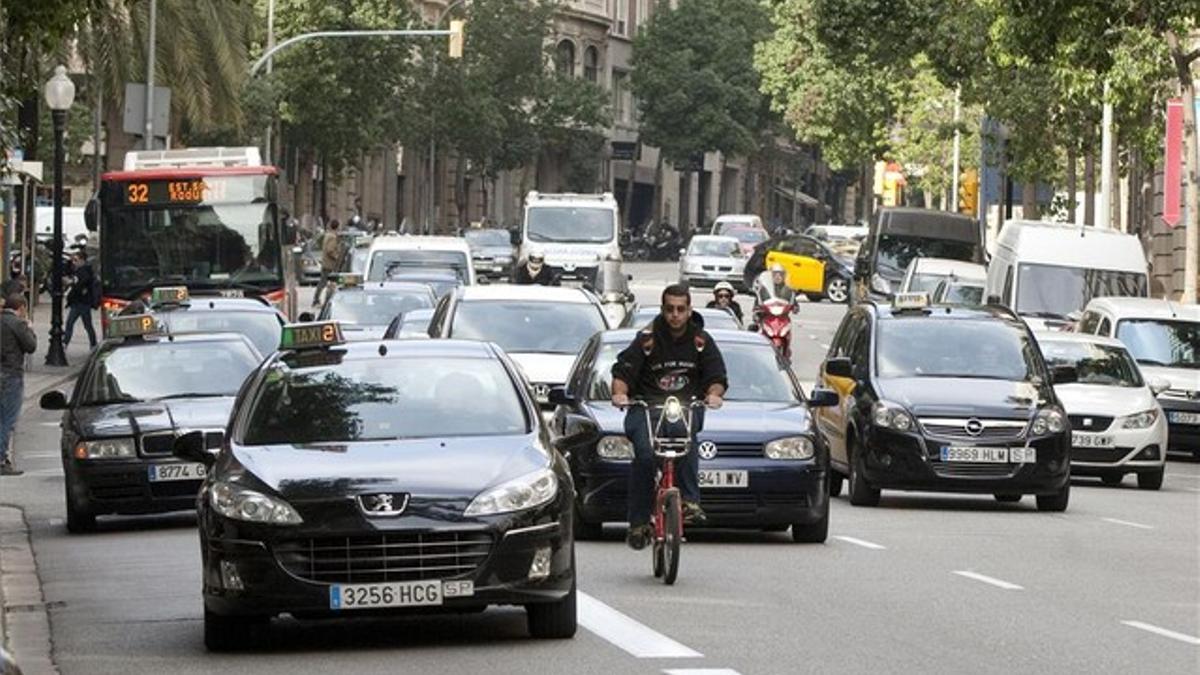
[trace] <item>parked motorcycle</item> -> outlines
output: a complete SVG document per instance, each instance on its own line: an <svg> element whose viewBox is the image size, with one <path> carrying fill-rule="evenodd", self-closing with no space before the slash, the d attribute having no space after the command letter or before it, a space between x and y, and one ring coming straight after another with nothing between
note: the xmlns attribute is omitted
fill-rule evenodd
<svg viewBox="0 0 1200 675"><path fill-rule="evenodd" d="M648 251L648 259L652 261L679 261L679 252L682 242L679 232L669 225L664 225L646 234L645 241Z"/></svg>

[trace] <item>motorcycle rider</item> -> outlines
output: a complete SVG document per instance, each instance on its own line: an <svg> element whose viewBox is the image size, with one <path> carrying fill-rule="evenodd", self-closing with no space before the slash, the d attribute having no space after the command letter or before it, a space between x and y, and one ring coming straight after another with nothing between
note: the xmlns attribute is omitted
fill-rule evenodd
<svg viewBox="0 0 1200 675"><path fill-rule="evenodd" d="M728 384L724 360L715 342L703 328L703 320L692 309L687 285L673 284L664 289L661 299L661 312L650 326L640 331L628 347L619 354L612 368L612 404L619 408L627 408L624 424L625 435L633 443L635 456L629 476L628 503L629 530L626 543L637 551L646 546L652 534L650 522L656 467L646 410L629 406L632 397L640 397L652 405L661 405L668 396L678 397L684 403L702 396L708 408L720 408ZM685 522L700 523L706 519L700 504L698 453L692 450L677 465ZM703 409L694 409L692 416L692 444L703 425ZM687 433L683 423L669 424L664 421L661 432L674 437Z"/></svg>
<svg viewBox="0 0 1200 675"><path fill-rule="evenodd" d="M733 313L740 325L743 321L743 313L739 304L734 300L735 292L733 285L726 281L723 281L716 284L713 291L714 295L714 299L707 304L707 308L713 308L724 309Z"/></svg>
<svg viewBox="0 0 1200 675"><path fill-rule="evenodd" d="M545 266L544 255L540 249L531 249L525 260L519 263L512 276L512 283L519 285L531 285L556 286L560 285L558 278L549 267Z"/></svg>

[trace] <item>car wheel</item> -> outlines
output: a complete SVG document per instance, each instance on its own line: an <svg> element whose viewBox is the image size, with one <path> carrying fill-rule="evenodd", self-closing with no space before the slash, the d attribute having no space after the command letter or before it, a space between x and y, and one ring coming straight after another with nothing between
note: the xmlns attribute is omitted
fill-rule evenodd
<svg viewBox="0 0 1200 675"><path fill-rule="evenodd" d="M573 637L577 630L577 593L576 586L573 579L571 589L566 597L556 602L532 604L526 606L527 624L531 637L539 639L568 639Z"/></svg>
<svg viewBox="0 0 1200 675"><path fill-rule="evenodd" d="M1038 511L1057 512L1061 512L1066 511L1069 502L1070 486L1068 481L1059 492L1047 495L1037 495L1036 499Z"/></svg>
<svg viewBox="0 0 1200 675"><path fill-rule="evenodd" d="M849 283L842 277L836 276L831 278L826 282L825 295L831 302L838 304L844 304L848 303L849 295Z"/></svg>
<svg viewBox="0 0 1200 675"><path fill-rule="evenodd" d="M70 488L66 489L66 526L69 533L76 534L86 533L95 531L96 526L96 516L75 503L70 493Z"/></svg>
<svg viewBox="0 0 1200 675"><path fill-rule="evenodd" d="M1001 494L999 493L994 495L994 497L998 502L1005 503L1015 503L1021 501L1022 495L1018 493L1014 494L1005 493Z"/></svg>
<svg viewBox="0 0 1200 675"><path fill-rule="evenodd" d="M849 486L849 500L852 505L872 507L877 506L880 500L881 490L870 487L861 469L861 453L856 442L851 445Z"/></svg>
<svg viewBox="0 0 1200 675"><path fill-rule="evenodd" d="M832 497L836 497L840 495L843 489L844 480L844 476L835 470L831 469L830 471L829 488L829 495Z"/></svg>
<svg viewBox="0 0 1200 675"><path fill-rule="evenodd" d="M1101 480L1104 485L1111 486L1117 486L1121 484L1124 478L1123 474L1107 474L1102 476L1101 475Z"/></svg>
<svg viewBox="0 0 1200 675"><path fill-rule="evenodd" d="M601 539L603 531L603 524L585 521L583 520L578 504L576 504L572 515L574 538L577 540L587 541Z"/></svg>
<svg viewBox="0 0 1200 675"><path fill-rule="evenodd" d="M824 543L828 537L829 519L829 505L827 501L821 518L812 523L794 523L792 526L792 536L793 542L800 543Z"/></svg>
<svg viewBox="0 0 1200 675"><path fill-rule="evenodd" d="M205 607L204 614L204 640L206 648L210 651L218 652L242 650L252 645L260 629L266 626L268 621L267 617L224 616L212 612Z"/></svg>
<svg viewBox="0 0 1200 675"><path fill-rule="evenodd" d="M811 302L820 302L824 297L822 294L810 293L804 293L805 297Z"/></svg>
<svg viewBox="0 0 1200 675"><path fill-rule="evenodd" d="M1137 480L1139 489L1146 490L1158 490L1162 487L1164 476L1164 469L1161 468L1155 471L1137 474Z"/></svg>

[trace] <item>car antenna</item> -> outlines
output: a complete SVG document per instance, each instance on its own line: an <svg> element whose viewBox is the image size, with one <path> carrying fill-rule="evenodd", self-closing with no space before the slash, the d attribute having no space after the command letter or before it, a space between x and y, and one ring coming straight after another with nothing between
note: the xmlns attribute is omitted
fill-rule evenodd
<svg viewBox="0 0 1200 675"><path fill-rule="evenodd" d="M1178 318L1175 308L1174 304L1170 298L1166 298L1168 308L1172 315L1173 320Z"/></svg>

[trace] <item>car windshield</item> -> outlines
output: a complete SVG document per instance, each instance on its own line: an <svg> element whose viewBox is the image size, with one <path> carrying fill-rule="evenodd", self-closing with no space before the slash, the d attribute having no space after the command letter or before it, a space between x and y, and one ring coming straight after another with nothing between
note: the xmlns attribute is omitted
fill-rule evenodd
<svg viewBox="0 0 1200 675"><path fill-rule="evenodd" d="M369 326L387 325L397 316L413 309L433 307L428 294L403 291L371 290L373 291L345 291L335 293L330 300L327 311L323 312L322 319L334 320Z"/></svg>
<svg viewBox="0 0 1200 675"><path fill-rule="evenodd" d="M767 233L763 230L755 228L736 228L723 231L724 235L736 238L739 242L747 244L757 244L766 241L768 237Z"/></svg>
<svg viewBox="0 0 1200 675"><path fill-rule="evenodd" d="M511 245L510 236L507 230L486 229L488 230L467 230L463 235L470 245L476 246L506 247Z"/></svg>
<svg viewBox="0 0 1200 675"><path fill-rule="evenodd" d="M440 297L453 288L463 285L463 281L452 271L434 269L423 271L416 271L410 270L406 272L401 269L395 269L387 275L387 280L423 283L431 287L436 297Z"/></svg>
<svg viewBox="0 0 1200 675"><path fill-rule="evenodd" d="M585 341L597 332L606 329L605 319L597 307L589 303L496 300L492 301L467 301L459 304L452 320L450 337L461 339L491 341L509 352L576 354Z"/></svg>
<svg viewBox="0 0 1200 675"><path fill-rule="evenodd" d="M1118 321L1116 335L1126 346L1136 361L1144 365L1196 369L1200 369L1200 322L1142 319L1128 319Z"/></svg>
<svg viewBox="0 0 1200 675"><path fill-rule="evenodd" d="M773 403L798 403L799 399L785 367L779 363L774 350L770 345L740 342L730 342L720 346L728 375L729 387L725 396L726 401L768 402ZM589 400L609 400L611 396L611 370L619 352L628 345L608 343L600 349L593 367L590 387L588 393Z"/></svg>
<svg viewBox="0 0 1200 675"><path fill-rule="evenodd" d="M475 358L406 358L350 360L328 365L303 367L305 354L294 354L278 361L266 374L247 421L244 442L249 445L333 443L421 438L519 434L527 431L526 415L512 380L499 361ZM463 400L471 400L470 413L465 414L461 405Z"/></svg>
<svg viewBox="0 0 1200 675"><path fill-rule="evenodd" d="M448 269L454 272L460 281L467 282L468 276L469 258L464 252L451 250L377 250L370 259L368 280L376 281L383 280L393 273L401 273L418 269L436 268L441 270Z"/></svg>
<svg viewBox="0 0 1200 675"><path fill-rule="evenodd" d="M189 395L198 397L215 396L234 396L249 373L260 364L260 357L251 346L241 339L211 340L200 342L162 339L134 346L119 346L100 352L83 387L81 401L82 405L144 401Z"/></svg>
<svg viewBox="0 0 1200 675"><path fill-rule="evenodd" d="M976 245L970 242L956 240L938 239L906 235L884 234L879 237L877 260L881 273L888 276L900 276L914 258L923 257L932 257L974 262L978 258Z"/></svg>
<svg viewBox="0 0 1200 675"><path fill-rule="evenodd" d="M984 290L984 286L955 284L946 287L938 302L949 304L974 305L981 305L983 302Z"/></svg>
<svg viewBox="0 0 1200 675"><path fill-rule="evenodd" d="M702 239L692 239L687 251L687 255L692 256L701 256L730 257L740 250L736 241L726 240Z"/></svg>
<svg viewBox="0 0 1200 675"><path fill-rule="evenodd" d="M1065 318L1070 314L1082 310L1093 297L1118 296L1147 297L1147 274L1112 270L1092 269L1025 263L1019 266L1016 303L1014 308L1019 314L1038 317Z"/></svg>
<svg viewBox="0 0 1200 675"><path fill-rule="evenodd" d="M719 222L716 229L716 234L721 234L733 228L743 228L752 227L756 224L752 220L748 219L742 220L731 219Z"/></svg>
<svg viewBox="0 0 1200 675"><path fill-rule="evenodd" d="M883 378L920 377L952 377L1028 381L1037 371L1037 347L1031 343L1022 329L1003 321L965 320L938 320L927 317L892 318L879 322L877 333L876 360L878 377Z"/></svg>
<svg viewBox="0 0 1200 675"><path fill-rule="evenodd" d="M278 315L272 312L224 311L167 311L156 315L171 333L216 333L221 332L238 333L247 337L261 354L268 355L274 352L279 345L282 329Z"/></svg>
<svg viewBox="0 0 1200 675"><path fill-rule="evenodd" d="M418 335L426 335L433 314L432 310L415 310L404 315L401 320L397 335L401 337L406 337Z"/></svg>
<svg viewBox="0 0 1200 675"><path fill-rule="evenodd" d="M908 290L910 292L931 292L935 290L939 283L946 279L946 275L927 274L915 274L912 276Z"/></svg>
<svg viewBox="0 0 1200 675"><path fill-rule="evenodd" d="M615 238L616 218L611 208L595 207L537 206L526 210L526 236L530 241L552 243L607 243Z"/></svg>
<svg viewBox="0 0 1200 675"><path fill-rule="evenodd" d="M1040 346L1047 365L1051 367L1062 366L1072 366L1078 371L1078 384L1084 384L1127 387L1141 387L1143 382L1136 364L1127 351L1123 348L1115 346L1073 341L1055 340L1044 340Z"/></svg>

